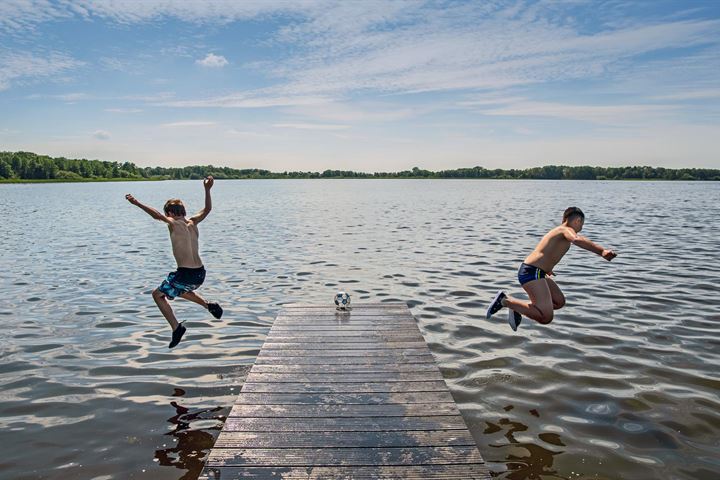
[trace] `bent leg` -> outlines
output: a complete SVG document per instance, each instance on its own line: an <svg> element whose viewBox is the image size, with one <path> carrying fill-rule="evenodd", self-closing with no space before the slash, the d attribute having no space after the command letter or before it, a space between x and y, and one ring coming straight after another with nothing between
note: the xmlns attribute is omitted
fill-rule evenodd
<svg viewBox="0 0 720 480"><path fill-rule="evenodd" d="M549 288L552 300L553 309L557 310L565 306L566 301L563 293L557 284L550 278L545 277L545 279Z"/></svg>
<svg viewBox="0 0 720 480"><path fill-rule="evenodd" d="M166 295L156 288L152 293L152 296L159 309L163 315L170 325L173 331L177 328L179 324L169 303L167 299Z"/></svg>
<svg viewBox="0 0 720 480"><path fill-rule="evenodd" d="M551 322L553 318L553 306L551 293L545 278L541 278L524 284L523 286L529 297L530 301L529 303L516 299L512 297L508 297L503 301L504 305L513 310L542 324L546 324Z"/></svg>
<svg viewBox="0 0 720 480"><path fill-rule="evenodd" d="M205 299L195 293L195 292L191 291L187 292L180 295L181 298L191 301L198 304L202 306L206 309L208 308L208 304Z"/></svg>

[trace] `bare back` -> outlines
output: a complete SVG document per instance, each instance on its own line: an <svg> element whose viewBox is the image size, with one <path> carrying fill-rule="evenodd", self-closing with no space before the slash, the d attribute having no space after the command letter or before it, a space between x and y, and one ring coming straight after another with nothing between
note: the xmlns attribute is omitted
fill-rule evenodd
<svg viewBox="0 0 720 480"><path fill-rule="evenodd" d="M168 224L173 253L178 267L197 268L204 266L199 255L199 231L197 226L192 220L182 219L174 219Z"/></svg>
<svg viewBox="0 0 720 480"><path fill-rule="evenodd" d="M567 238L569 227L562 225L554 228L545 235L534 249L526 258L524 263L537 267L547 272L551 272L556 265L569 250L571 243Z"/></svg>

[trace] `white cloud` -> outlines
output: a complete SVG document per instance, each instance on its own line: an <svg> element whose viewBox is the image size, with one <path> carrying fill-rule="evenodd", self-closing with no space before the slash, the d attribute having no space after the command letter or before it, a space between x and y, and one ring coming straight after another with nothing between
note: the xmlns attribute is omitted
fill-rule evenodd
<svg viewBox="0 0 720 480"><path fill-rule="evenodd" d="M85 64L63 53L55 52L50 52L42 56L28 52L14 52L0 49L0 90L8 89L12 84L34 82L43 79L52 79Z"/></svg>
<svg viewBox="0 0 720 480"><path fill-rule="evenodd" d="M270 137L270 134L253 131L241 130L233 128L227 131L228 134L232 136L242 137L261 138Z"/></svg>
<svg viewBox="0 0 720 480"><path fill-rule="evenodd" d="M225 57L209 53L206 57L202 59L196 60L196 64L209 68L221 68L229 64L229 63Z"/></svg>
<svg viewBox="0 0 720 480"><path fill-rule="evenodd" d="M281 123L279 124L274 124L273 127L280 128L300 129L313 130L344 130L350 127L347 125L319 124L307 123Z"/></svg>
<svg viewBox="0 0 720 480"><path fill-rule="evenodd" d="M720 98L720 89L704 89L706 90L687 91L673 94L659 95L651 98L658 100L678 101L687 100L692 100L711 99Z"/></svg>
<svg viewBox="0 0 720 480"><path fill-rule="evenodd" d="M49 0L3 0L0 4L0 30L14 31L32 29L39 23L70 18L93 19L97 18L124 24L145 22L157 19L173 17L186 22L203 23L227 23L280 12L295 13L305 11L320 3L316 1L295 2L284 0L268 0L260 2L245 2L222 0L185 0L171 3L166 0L120 1L74 0L70 1L64 0L57 2Z"/></svg>
<svg viewBox="0 0 720 480"><path fill-rule="evenodd" d="M90 98L86 93L74 93L62 94L53 96L53 98L63 101L72 103Z"/></svg>
<svg viewBox="0 0 720 480"><path fill-rule="evenodd" d="M104 111L112 113L120 113L124 114L139 113L144 111L142 109L134 108L106 108L108 109L104 109Z"/></svg>
<svg viewBox="0 0 720 480"><path fill-rule="evenodd" d="M168 128L176 128L197 127L215 126L218 123L211 121L181 121L177 122L167 123L161 124L161 127Z"/></svg>
<svg viewBox="0 0 720 480"><path fill-rule="evenodd" d="M302 105L313 105L326 103L328 98L320 96L311 96L297 95L291 96L274 94L270 91L264 90L256 90L250 94L244 93L223 96L192 100L179 100L156 102L154 105L163 106L189 108L193 107L200 108L212 107L233 108L263 108L283 106Z"/></svg>
<svg viewBox="0 0 720 480"><path fill-rule="evenodd" d="M579 105L547 102L519 101L504 106L478 111L485 115L504 116L551 117L599 123L607 123L619 125L636 120L645 120L667 114L677 110L677 106L665 105L651 105L637 104L615 105Z"/></svg>
<svg viewBox="0 0 720 480"><path fill-rule="evenodd" d="M97 130L91 135L95 138L101 140L109 140L111 137L110 132L103 130Z"/></svg>

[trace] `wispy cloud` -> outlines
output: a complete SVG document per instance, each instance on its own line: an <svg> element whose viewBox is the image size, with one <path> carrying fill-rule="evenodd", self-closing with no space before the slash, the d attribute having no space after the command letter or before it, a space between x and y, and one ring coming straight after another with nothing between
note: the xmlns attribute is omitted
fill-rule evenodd
<svg viewBox="0 0 720 480"><path fill-rule="evenodd" d="M150 100L154 105L160 106L190 108L204 108L209 107L232 108L263 108L283 106L304 105L314 105L328 102L328 97L317 96L295 95L291 96L274 94L265 90L257 90L250 94L244 93L193 100L176 100L159 102Z"/></svg>
<svg viewBox="0 0 720 480"><path fill-rule="evenodd" d="M16 52L0 49L0 91L9 88L12 84L32 82L41 79L51 79L85 64L65 54L57 52L51 52L41 55L28 52Z"/></svg>
<svg viewBox="0 0 720 480"><path fill-rule="evenodd" d="M108 140L112 137L111 136L110 132L103 130L97 130L92 133L92 135L95 139L102 140Z"/></svg>
<svg viewBox="0 0 720 480"><path fill-rule="evenodd" d="M520 101L503 106L479 111L485 115L504 116L551 117L599 123L608 123L616 125L621 125L627 122L638 119L645 120L675 111L678 107L671 105L649 105L639 104L617 105L578 105L546 102Z"/></svg>
<svg viewBox="0 0 720 480"><path fill-rule="evenodd" d="M196 64L208 68L221 68L230 64L224 56L216 55L212 53L208 53L203 59L196 60Z"/></svg>
<svg viewBox="0 0 720 480"><path fill-rule="evenodd" d="M344 130L350 128L348 125L319 124L307 123L280 123L278 124L274 124L273 127L280 128L298 129L309 130Z"/></svg>
<svg viewBox="0 0 720 480"><path fill-rule="evenodd" d="M143 110L142 109L134 108L106 108L108 109L104 109L104 111L112 113L130 114L143 112Z"/></svg>
<svg viewBox="0 0 720 480"><path fill-rule="evenodd" d="M241 130L233 128L227 131L228 134L232 136L243 137L247 137L266 138L272 136L267 133L257 132L255 131Z"/></svg>
<svg viewBox="0 0 720 480"><path fill-rule="evenodd" d="M88 20L101 19L126 24L138 23L163 18L176 18L183 21L201 23L226 23L280 12L295 13L303 11L315 4L322 3L311 0L304 2L289 2L285 0L269 0L261 2L236 2L224 0L185 0L181 2L168 2L164 0L124 1L112 1L78 0L54 2L50 0L6 0L0 3L0 29L11 31L32 29L39 23L71 18L76 18Z"/></svg>
<svg viewBox="0 0 720 480"><path fill-rule="evenodd" d="M180 121L178 122L174 122L161 124L160 126L164 128L176 128L199 127L204 127L217 125L217 122L211 121Z"/></svg>
<svg viewBox="0 0 720 480"><path fill-rule="evenodd" d="M672 94L654 96L653 99L658 100L675 101L692 100L713 99L720 98L720 88L716 89L710 89L690 91Z"/></svg>
<svg viewBox="0 0 720 480"><path fill-rule="evenodd" d="M89 94L82 92L72 92L74 93L56 94L31 94L25 97L26 98L31 100L46 99L50 99L62 101L67 102L75 102L92 98Z"/></svg>

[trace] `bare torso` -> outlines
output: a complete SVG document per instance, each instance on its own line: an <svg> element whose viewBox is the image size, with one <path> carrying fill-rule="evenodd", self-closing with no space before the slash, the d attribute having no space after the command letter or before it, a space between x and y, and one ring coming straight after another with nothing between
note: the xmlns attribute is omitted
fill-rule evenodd
<svg viewBox="0 0 720 480"><path fill-rule="evenodd" d="M199 232L197 227L192 220L180 219L175 219L168 225L170 232L170 237L174 256L178 267L193 268L198 268L204 265L199 255Z"/></svg>
<svg viewBox="0 0 720 480"><path fill-rule="evenodd" d="M551 272L556 265L569 250L571 243L566 237L565 232L570 228L562 225L553 229L546 234L531 253L525 258L524 263L537 267L547 272Z"/></svg>

